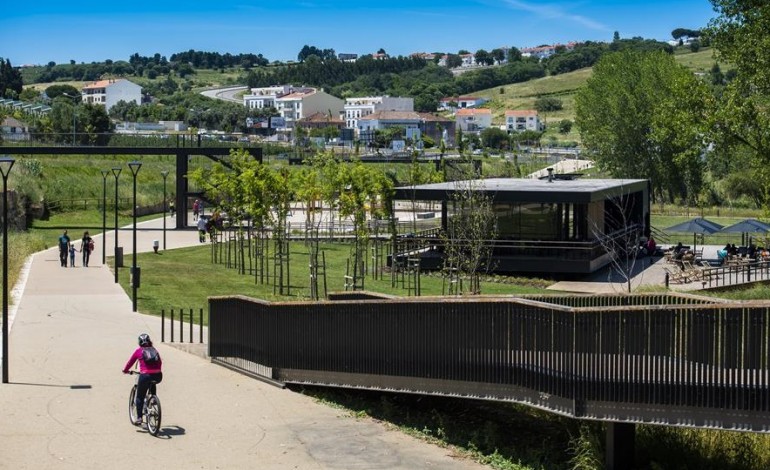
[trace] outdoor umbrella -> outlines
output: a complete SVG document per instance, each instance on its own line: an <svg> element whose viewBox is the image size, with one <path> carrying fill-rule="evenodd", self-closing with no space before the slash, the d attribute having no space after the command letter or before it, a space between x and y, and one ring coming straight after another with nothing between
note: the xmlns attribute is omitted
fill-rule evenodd
<svg viewBox="0 0 770 470"><path fill-rule="evenodd" d="M720 231L728 233L739 233L743 234L754 233L765 233L770 232L770 225L756 219L750 218L751 219L746 219L724 228Z"/></svg>
<svg viewBox="0 0 770 470"><path fill-rule="evenodd" d="M722 230L722 226L718 224L700 217L696 217L688 221L663 229L667 232L692 233L694 238L693 244L695 249L697 245L696 240L696 234L712 234Z"/></svg>

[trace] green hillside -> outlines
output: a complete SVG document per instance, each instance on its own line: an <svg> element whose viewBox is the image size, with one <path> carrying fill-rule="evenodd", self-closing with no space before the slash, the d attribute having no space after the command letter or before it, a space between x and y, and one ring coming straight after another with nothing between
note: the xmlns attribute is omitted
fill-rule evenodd
<svg viewBox="0 0 770 470"><path fill-rule="evenodd" d="M511 84L474 92L473 95L486 98L490 100L485 106L492 109L494 123L503 123L505 110L514 110L533 109L537 98L541 96L548 96L557 98L562 101L563 109L543 115L547 128L546 137L553 136L560 140L568 140L579 141L579 134L575 128L567 135L560 135L556 124L563 119L574 120L575 113L574 98L578 89L584 85L592 73L591 67L559 75L550 76L519 83ZM677 61L697 73L708 72L715 62L712 49L708 48L695 53L690 52L689 49L681 48L674 54Z"/></svg>

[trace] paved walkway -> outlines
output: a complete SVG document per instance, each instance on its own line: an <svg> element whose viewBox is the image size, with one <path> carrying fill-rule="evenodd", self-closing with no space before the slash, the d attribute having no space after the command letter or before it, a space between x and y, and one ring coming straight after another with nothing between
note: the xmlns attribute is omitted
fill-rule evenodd
<svg viewBox="0 0 770 470"><path fill-rule="evenodd" d="M550 285L548 289L567 292L600 294L623 293L628 293L628 284L619 273L617 269L608 266L583 280L575 281L563 281ZM676 269L674 265L666 263L665 258L661 257L646 257L635 260L629 270L632 274L631 285L633 293L646 286L665 287L665 268ZM668 287L672 290L683 292L700 290L703 286L698 282L693 282L682 284L670 282ZM715 262L717 258L717 251L723 246L709 245L704 245L703 259Z"/></svg>
<svg viewBox="0 0 770 470"><path fill-rule="evenodd" d="M0 384L0 468L29 469L109 468L128 469L145 466L171 469L208 468L313 469L472 469L484 467L465 459L453 457L450 451L415 439L370 420L358 420L294 392L282 390L215 365L202 358L163 344L155 343L163 356L166 373L158 391L163 404L163 428L157 439L127 422L128 393L133 380L119 372L136 344L137 333L146 332L159 339L159 318L132 313L130 297L115 283L111 270L101 264L101 236L97 236L95 252L89 267L61 268L55 248L33 255L24 286L20 290L9 339L9 384ZM138 251L151 251L153 239L162 240L160 219L142 224L138 233ZM196 231L167 231L168 249L198 244ZM121 230L118 237L126 255L131 253L131 232ZM109 233L106 240L109 252L115 241Z"/></svg>

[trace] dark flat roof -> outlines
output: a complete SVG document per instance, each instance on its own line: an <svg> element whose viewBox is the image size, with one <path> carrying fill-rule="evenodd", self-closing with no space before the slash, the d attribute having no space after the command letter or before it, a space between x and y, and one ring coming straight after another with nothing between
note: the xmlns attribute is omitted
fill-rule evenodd
<svg viewBox="0 0 770 470"><path fill-rule="evenodd" d="M610 197L642 191L647 191L649 181L638 179L596 179L554 180L550 183L546 180L513 178L493 178L460 182L449 182L400 187L396 188L394 200L424 200L437 201L450 200L452 192L469 188L486 193L496 202L586 203L606 199Z"/></svg>

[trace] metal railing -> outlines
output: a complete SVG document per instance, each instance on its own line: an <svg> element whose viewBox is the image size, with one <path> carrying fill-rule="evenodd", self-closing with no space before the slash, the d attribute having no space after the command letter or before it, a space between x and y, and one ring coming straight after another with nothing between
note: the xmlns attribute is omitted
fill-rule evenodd
<svg viewBox="0 0 770 470"><path fill-rule="evenodd" d="M185 329L188 330L187 338L189 343L195 342L195 337L197 332L197 343L204 343L204 308L199 308L197 313L194 308L184 309L185 308L169 309L169 315L167 318L165 309L161 309L161 342L166 342L166 331L168 328L170 344L176 342L181 343L185 343ZM196 312L198 322L196 327L195 317Z"/></svg>
<svg viewBox="0 0 770 470"><path fill-rule="evenodd" d="M519 298L424 298L276 304L242 297L210 298L210 355L215 362L273 381L459 396L518 402L569 416L617 422L649 422L672 425L770 432L770 303L733 303L689 304L689 299L668 294L663 302L688 302L653 305L654 297L632 302L625 296L607 296L602 307L576 308Z"/></svg>

